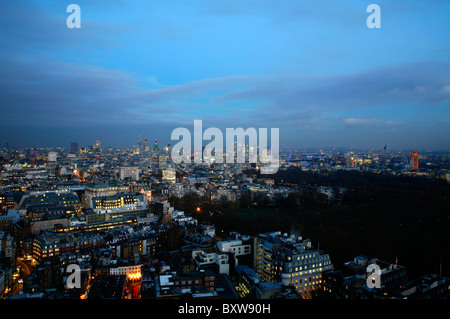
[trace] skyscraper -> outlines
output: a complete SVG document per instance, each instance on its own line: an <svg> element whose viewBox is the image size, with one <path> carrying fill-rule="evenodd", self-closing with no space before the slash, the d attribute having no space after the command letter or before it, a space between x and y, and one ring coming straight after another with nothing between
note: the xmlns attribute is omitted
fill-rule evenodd
<svg viewBox="0 0 450 319"><path fill-rule="evenodd" d="M154 152L156 152L158 151L158 144L157 139L155 139L154 144L154 150L153 148Z"/></svg>
<svg viewBox="0 0 450 319"><path fill-rule="evenodd" d="M137 149L139 154L143 153L142 152L142 140L140 134L139 135L139 139L137 145Z"/></svg>
<svg viewBox="0 0 450 319"><path fill-rule="evenodd" d="M149 148L148 142L146 137L144 140L144 152L147 153L150 151Z"/></svg>
<svg viewBox="0 0 450 319"><path fill-rule="evenodd" d="M411 165L413 170L418 170L419 168L419 156L417 151L413 151L412 153L411 151Z"/></svg>
<svg viewBox="0 0 450 319"><path fill-rule="evenodd" d="M72 142L71 145L71 153L75 153L75 154L79 152L79 147L78 143L74 142Z"/></svg>

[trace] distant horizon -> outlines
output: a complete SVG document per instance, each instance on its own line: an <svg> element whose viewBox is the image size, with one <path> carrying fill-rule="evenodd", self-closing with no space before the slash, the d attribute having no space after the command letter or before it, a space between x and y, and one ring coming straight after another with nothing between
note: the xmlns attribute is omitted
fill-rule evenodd
<svg viewBox="0 0 450 319"><path fill-rule="evenodd" d="M438 149L432 149L426 148L422 149L416 148L390 148L384 149L384 147L378 148L338 146L294 147L284 144L287 147L292 151L317 152L321 150L325 152L334 151L338 152L341 151L368 152L373 151L378 153L383 152L410 152L414 151L423 152L450 153L450 150ZM42 149L47 150L56 149L71 150L70 142L68 146L57 145L49 146L37 146L17 147L13 145L9 145L10 150L34 150L32 149L40 150ZM131 144L127 146L117 146L105 145L101 142L101 148L109 148L123 150L131 149L137 147L137 143ZM173 146L176 141L171 141L172 143L162 143L161 145L158 138L158 147L160 151L169 144ZM82 149L90 147L95 143L89 144L77 144ZM8 149L3 145L0 149L4 151ZM153 144L148 143L151 148L149 152L152 152ZM287 150L284 146L281 150ZM208 143L204 142L203 147Z"/></svg>

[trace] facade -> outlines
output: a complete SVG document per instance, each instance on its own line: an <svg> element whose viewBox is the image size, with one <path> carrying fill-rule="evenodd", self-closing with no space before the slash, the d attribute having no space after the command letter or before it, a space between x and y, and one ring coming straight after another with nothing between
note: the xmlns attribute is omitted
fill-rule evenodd
<svg viewBox="0 0 450 319"><path fill-rule="evenodd" d="M14 265L15 263L16 251L16 242L13 236L5 232L1 231L0 232L0 257L1 257L8 261L10 265Z"/></svg>
<svg viewBox="0 0 450 319"><path fill-rule="evenodd" d="M179 274L175 272L164 274L160 274L156 283L156 298L180 298L181 296L189 294L193 298L210 297L217 297L216 288L216 275L214 272L206 270L201 270L199 271L193 271L183 274Z"/></svg>
<svg viewBox="0 0 450 319"><path fill-rule="evenodd" d="M148 213L148 208L139 208L133 207L131 208L118 208L105 211L90 213L86 214L86 221L88 225L95 226L91 224L107 223L114 222L119 222L125 220L136 218L143 218L147 217Z"/></svg>
<svg viewBox="0 0 450 319"><path fill-rule="evenodd" d="M50 219L45 219L33 221L30 221L30 227L31 233L35 235L39 235L42 231L53 229L57 227L69 227L70 221L68 218L54 218Z"/></svg>
<svg viewBox="0 0 450 319"><path fill-rule="evenodd" d="M57 206L64 207L72 207L76 210L81 207L81 203L79 198L77 194L67 189L61 190L34 191L33 191L28 194L23 195L19 203L19 209L28 209L34 207L53 207Z"/></svg>
<svg viewBox="0 0 450 319"><path fill-rule="evenodd" d="M411 166L413 170L418 170L419 168L419 155L417 151L413 151L412 153L411 151Z"/></svg>
<svg viewBox="0 0 450 319"><path fill-rule="evenodd" d="M131 185L131 191L134 192L146 195L147 197L148 202L150 202L152 199L152 193L150 185L142 184L134 184L136 185Z"/></svg>
<svg viewBox="0 0 450 319"><path fill-rule="evenodd" d="M59 256L66 253L78 253L82 249L99 247L105 244L105 239L101 236L94 234L90 235L86 234L82 234L77 236L71 233L62 233L58 234L49 232L45 232L33 240L32 257L37 261L39 261L43 258L55 256Z"/></svg>
<svg viewBox="0 0 450 319"><path fill-rule="evenodd" d="M262 281L260 277L256 273L253 269L246 265L236 265L233 272L231 277L235 288L241 298L244 298L251 295L256 293L256 290L258 286Z"/></svg>
<svg viewBox="0 0 450 319"><path fill-rule="evenodd" d="M216 245L218 249L220 252L224 252L231 253L234 257L234 264L238 266L240 258L245 259L247 258L245 257L250 257L252 253L252 245L249 241L244 243L241 239L231 239L233 240L218 241Z"/></svg>
<svg viewBox="0 0 450 319"><path fill-rule="evenodd" d="M168 164L169 156L165 154L160 154L162 155L158 155L158 168L161 170L165 170L167 168Z"/></svg>
<svg viewBox="0 0 450 319"><path fill-rule="evenodd" d="M46 220L61 218L67 218L75 216L76 214L75 208L73 206L43 205L35 205L37 206L32 206L28 208L26 214L29 219L33 221ZM76 207L80 205L77 203Z"/></svg>
<svg viewBox="0 0 450 319"><path fill-rule="evenodd" d="M439 299L450 300L450 278L445 277L434 274L429 274L412 281L401 287L401 292L395 297L403 299Z"/></svg>
<svg viewBox="0 0 450 319"><path fill-rule="evenodd" d="M120 179L123 180L127 178L129 178L134 181L138 181L139 179L139 168L137 167L121 167L120 170Z"/></svg>
<svg viewBox="0 0 450 319"><path fill-rule="evenodd" d="M255 250L260 252L257 256L257 260L256 264L261 266L258 270L262 279L266 282L274 281L279 282L286 286L293 286L301 295L306 296L317 290L322 289L323 285L323 281L322 276L324 272L333 270L334 268L328 255L317 249L313 249L309 239L304 240L300 237L283 235L279 232L264 234L259 235L259 247Z"/></svg>
<svg viewBox="0 0 450 319"><path fill-rule="evenodd" d="M375 264L379 266L381 272L380 281L380 285L387 291L391 291L407 283L408 279L407 272L407 268L403 266L396 263L391 263L377 259L377 258L366 256L356 256L353 261L345 263L344 265L347 270L348 274L355 274L366 280L368 274L367 267L372 264Z"/></svg>
<svg viewBox="0 0 450 319"><path fill-rule="evenodd" d="M8 233L12 233L12 227L13 223L20 221L20 216L17 210L11 209L9 209L6 214L0 215L0 231L4 231Z"/></svg>
<svg viewBox="0 0 450 319"><path fill-rule="evenodd" d="M147 217L149 210L148 197L144 194L128 192L123 192L112 195L97 197L92 197L90 201L92 209L92 213L85 214L87 223L95 223L118 220L133 217Z"/></svg>
<svg viewBox="0 0 450 319"><path fill-rule="evenodd" d="M403 291L408 282L407 268L396 263L390 263L373 257L360 255L356 257L351 261L345 263L343 270L327 272L324 276L324 293L336 298L345 299L382 299L399 298L399 291ZM368 276L371 275L371 270L376 268L380 271L379 276L379 287L368 287L367 282ZM377 280L371 282L375 284ZM370 265L370 270L367 269Z"/></svg>
<svg viewBox="0 0 450 319"><path fill-rule="evenodd" d="M87 208L91 207L92 209L91 199L95 197L110 196L116 195L118 193L125 192L129 192L129 187L125 185L118 183L111 183L113 184L107 183L103 184L91 183L86 183L85 188L85 193L83 199L83 207Z"/></svg>
<svg viewBox="0 0 450 319"><path fill-rule="evenodd" d="M148 208L148 200L147 196L143 194L139 194L128 192L122 192L124 193L119 193L110 196L94 197L91 199L92 205L92 209L96 212L115 209L119 208L140 207L144 207Z"/></svg>
<svg viewBox="0 0 450 319"><path fill-rule="evenodd" d="M125 276L127 279L132 280L137 279L142 277L142 271L141 273L142 265L143 264L135 264L131 265L110 265L107 267L97 267L96 270L95 275L110 276Z"/></svg>
<svg viewBox="0 0 450 319"><path fill-rule="evenodd" d="M228 253L222 253L217 251L213 249L202 249L198 250L192 250L192 257L196 265L200 269L207 269L209 268L216 269L219 274L225 274L229 275L230 270L229 257Z"/></svg>
<svg viewBox="0 0 450 319"><path fill-rule="evenodd" d="M162 177L163 181L171 183L175 183L176 181L176 173L175 169L172 168L162 169Z"/></svg>

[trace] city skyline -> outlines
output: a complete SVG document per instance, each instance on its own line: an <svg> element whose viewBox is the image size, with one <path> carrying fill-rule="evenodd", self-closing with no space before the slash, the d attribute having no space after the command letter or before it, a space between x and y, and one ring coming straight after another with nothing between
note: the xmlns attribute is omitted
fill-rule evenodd
<svg viewBox="0 0 450 319"><path fill-rule="evenodd" d="M0 55L1 143L17 147L68 147L73 140L82 145L91 145L96 139L110 147L128 147L136 143L138 135L174 145L169 135L177 126L191 128L194 119L202 119L207 127L280 127L280 141L296 149L336 147L380 150L387 144L392 149L449 151L450 117L449 111L450 81L448 2L438 0L424 3L417 1L377 1L381 8L381 29L369 29L366 25L368 2L350 1L344 4L329 2L318 4L307 2L199 1L170 4L157 1L137 1L130 4L123 1L81 1L81 29L69 29L66 25L68 3L57 1L5 1L0 40L3 49Z"/></svg>
<svg viewBox="0 0 450 319"><path fill-rule="evenodd" d="M57 303L73 300L106 301L108 306L97 308L103 313L116 308L130 309L124 300L136 300L150 315L239 315L254 314L279 317L292 307L292 313L303 314L307 301L401 300L402 311L427 300L450 300L450 58L450 0L349 0L345 1L267 0L75 0L3 0L0 15L0 262L0 300L16 309L3 311L5 317L23 312L14 303L32 301L30 312L42 311L36 301ZM355 313L347 306L344 314ZM314 313L323 314L314 304Z"/></svg>
<svg viewBox="0 0 450 319"><path fill-rule="evenodd" d="M0 148L3 152L10 150L33 150L37 151L50 150L66 151L70 153L78 153L80 149L87 150L94 147L98 142L101 149L124 150L133 150L137 148L146 153L155 153L154 148L154 143L156 140L159 150L165 149L174 145L178 141L174 140L170 140L166 143L158 138L149 137L148 139L152 141L152 149L148 143L147 146L147 151L145 151L145 141L148 138L142 138L139 134L137 140L126 145L116 146L103 144L101 140L95 139L84 144L80 144L74 140L67 145L32 146L20 147L13 145L6 141ZM448 150L433 150L425 148L421 149L416 147L408 148L391 148L390 144L381 145L377 145L377 147L358 147L336 146L312 147L294 148L284 143L280 143L281 147L281 151L290 151L310 153L319 152L365 152L378 154L391 153L404 153L408 155L412 152L435 153L450 153ZM207 141L203 141L203 149L209 142ZM73 144L76 144L77 151L73 151ZM249 146L247 140L245 145Z"/></svg>

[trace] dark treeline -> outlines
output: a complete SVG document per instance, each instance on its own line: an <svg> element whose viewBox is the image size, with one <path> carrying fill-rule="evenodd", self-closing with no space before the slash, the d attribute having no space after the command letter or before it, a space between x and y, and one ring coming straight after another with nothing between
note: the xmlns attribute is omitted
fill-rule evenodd
<svg viewBox="0 0 450 319"><path fill-rule="evenodd" d="M411 278L430 273L439 273L442 259L442 274L450 277L450 187L447 183L420 178L356 172L337 172L327 175L319 173L303 172L297 168L289 171L281 171L272 177L279 183L307 185L341 186L349 189L343 193L336 191L334 198L330 199L325 195L314 190L301 190L291 193L287 197L277 196L271 202L264 196L252 196L244 193L238 205L223 199L216 203L207 203L199 196L192 193L181 198L171 198L170 202L177 209L183 210L189 214L195 212L195 216L199 221L213 223L216 228L218 237L223 232L237 231L243 234L254 235L259 233L279 230L288 233L295 232L312 239L313 245L329 253L337 269L357 255L366 254L393 263L397 260L399 264L408 267ZM196 212L196 207L201 207L200 212Z"/></svg>

